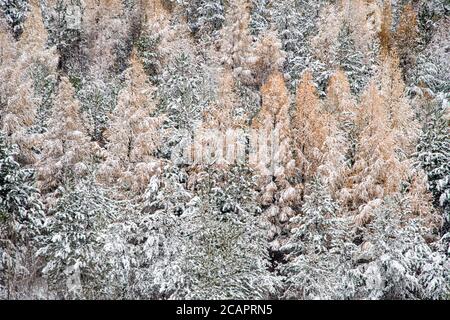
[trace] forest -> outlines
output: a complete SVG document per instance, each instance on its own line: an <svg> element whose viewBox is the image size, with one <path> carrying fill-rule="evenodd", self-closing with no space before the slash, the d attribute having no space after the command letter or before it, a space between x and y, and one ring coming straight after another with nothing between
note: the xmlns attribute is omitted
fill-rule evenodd
<svg viewBox="0 0 450 320"><path fill-rule="evenodd" d="M0 0L0 300L450 300L450 0Z"/></svg>

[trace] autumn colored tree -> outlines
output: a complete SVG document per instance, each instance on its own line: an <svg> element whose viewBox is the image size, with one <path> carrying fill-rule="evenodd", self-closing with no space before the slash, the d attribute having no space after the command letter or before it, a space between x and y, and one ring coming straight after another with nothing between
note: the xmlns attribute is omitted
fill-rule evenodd
<svg viewBox="0 0 450 320"><path fill-rule="evenodd" d="M383 2L382 19L379 35L381 50L382 54L387 52L390 51L393 45L392 24L393 22L391 1L389 0Z"/></svg>
<svg viewBox="0 0 450 320"><path fill-rule="evenodd" d="M51 72L54 71L57 63L57 57L53 49L47 49L47 32L43 23L41 11L38 2L34 0L30 2L30 11L26 20L23 26L23 32L18 42L14 43L12 38L8 36L3 28L0 28L0 40L7 49L2 49L1 67L4 77L10 81L4 81L0 88L0 100L4 106L1 124L3 129L11 142L18 145L20 149L20 160L27 163L31 163L35 161L33 146L36 142L36 136L27 132L34 123L40 101L42 97L36 96L34 90L36 69L42 66L46 68Z"/></svg>
<svg viewBox="0 0 450 320"><path fill-rule="evenodd" d="M391 130L388 125L387 113L384 108L383 99L375 84L371 83L369 87L363 96L357 117L357 125L359 133L355 156L355 162L347 179L346 188L342 190L342 198L347 200L346 204L350 210L355 210L361 223L370 218L369 210L376 201L380 201L387 194L399 191L401 181L405 174L405 169L397 158L395 152L395 140Z"/></svg>
<svg viewBox="0 0 450 320"><path fill-rule="evenodd" d="M401 14L398 26L395 33L395 41L396 47L399 57L400 62L400 66L404 71L408 70L414 66L416 57L417 47L419 38L418 31L417 15L411 3L407 3L404 7Z"/></svg>
<svg viewBox="0 0 450 320"><path fill-rule="evenodd" d="M323 154L320 165L318 168L318 173L323 181L327 183L329 189L333 196L337 196L337 192L342 188L344 183L346 174L355 161L356 133L356 123L355 123L357 111L356 102L350 91L350 84L344 72L339 69L330 79L324 104L325 110L329 116L329 120L327 124L327 135L324 143Z"/></svg>
<svg viewBox="0 0 450 320"><path fill-rule="evenodd" d="M47 193L53 191L68 179L75 179L86 174L96 152L97 146L91 142L84 129L80 113L80 106L74 95L74 90L72 85L68 79L64 77L60 81L57 98L56 97L49 122L49 130L40 138L40 154L36 165L38 170L38 183L40 188L43 193Z"/></svg>
<svg viewBox="0 0 450 320"><path fill-rule="evenodd" d="M396 54L395 49L391 53L383 57L382 62L383 66L380 70L379 77L379 81L381 85L381 94L383 98L384 108L388 114L387 123L393 131L398 147L398 151L405 157L409 156L413 151L416 139L418 138L418 125L414 118L414 113L410 103L405 95L405 85L402 78L402 74L399 65L399 60Z"/></svg>
<svg viewBox="0 0 450 320"><path fill-rule="evenodd" d="M252 126L254 130L253 144L257 143L257 147L254 151L255 158L249 160L257 169L261 177L260 186L262 193L261 201L265 209L265 214L271 223L270 237L273 241L271 249L278 250L281 240L278 236L282 233L284 225L294 213L292 207L296 204L298 192L290 181L294 174L295 165L290 148L291 139L289 110L289 95L282 74L275 71L261 88L262 102L261 111L253 121Z"/></svg>
<svg viewBox="0 0 450 320"><path fill-rule="evenodd" d="M102 166L101 173L102 179L111 183L119 179L119 183L123 183L126 188L131 188L134 190L142 190L139 188L145 188L151 175L152 171L153 156L159 143L159 135L157 130L160 120L150 116L151 112L154 111L155 105L151 98L152 92L152 87L148 82L148 78L138 57L135 49L131 54L130 65L126 72L126 87L119 92L118 103L111 117L111 121L110 126L105 135L108 141L107 146L107 152L106 156L107 160Z"/></svg>
<svg viewBox="0 0 450 320"><path fill-rule="evenodd" d="M296 106L292 122L292 133L295 159L299 177L299 183L303 184L311 177L315 174L321 158L324 144L327 134L326 126L327 120L325 115L322 111L322 104L319 98L315 87L312 81L312 75L307 70L304 74L297 88Z"/></svg>

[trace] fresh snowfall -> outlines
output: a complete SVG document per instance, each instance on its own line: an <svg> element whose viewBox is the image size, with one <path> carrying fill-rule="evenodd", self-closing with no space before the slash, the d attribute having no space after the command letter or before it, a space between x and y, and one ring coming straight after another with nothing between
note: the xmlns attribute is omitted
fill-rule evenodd
<svg viewBox="0 0 450 320"><path fill-rule="evenodd" d="M0 0L0 300L42 299L135 300L198 299L333 300L450 300L450 0Z"/></svg>

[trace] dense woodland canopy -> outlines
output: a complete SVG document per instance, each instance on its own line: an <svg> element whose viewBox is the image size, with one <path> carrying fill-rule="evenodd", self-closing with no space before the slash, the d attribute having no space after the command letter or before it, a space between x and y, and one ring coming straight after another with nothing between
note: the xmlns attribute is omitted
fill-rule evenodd
<svg viewBox="0 0 450 320"><path fill-rule="evenodd" d="M450 35L450 1L444 0L0 0L0 299L450 299ZM209 131L226 137L244 157L234 162L219 151L214 161L187 161L184 153L212 143ZM247 153L253 132L274 134L279 142L271 164Z"/></svg>

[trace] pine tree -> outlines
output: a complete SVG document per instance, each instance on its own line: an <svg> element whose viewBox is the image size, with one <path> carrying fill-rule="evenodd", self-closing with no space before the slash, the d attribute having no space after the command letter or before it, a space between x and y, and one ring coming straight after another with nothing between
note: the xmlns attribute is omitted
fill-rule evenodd
<svg viewBox="0 0 450 320"><path fill-rule="evenodd" d="M16 161L17 151L7 143L5 135L0 131L0 271L0 297L8 299L27 297L25 290L30 289L33 285L35 264L34 253L37 237L41 230L44 214L39 192L34 186L34 171L30 169L25 169ZM33 293L28 292L28 297Z"/></svg>
<svg viewBox="0 0 450 320"><path fill-rule="evenodd" d="M346 230L349 226L346 220L336 216L338 207L331 197L328 191L319 178L315 177L308 185L305 200L302 206L302 214L291 218L290 222L292 226L290 237L286 244L281 249L286 255L286 263L280 267L280 272L285 278L285 284L284 298L291 299L338 299L346 296L340 288L343 274L347 268L351 267L352 254L355 249L353 244L349 242Z"/></svg>
<svg viewBox="0 0 450 320"><path fill-rule="evenodd" d="M314 18L318 14L314 7L315 5L310 1L305 4L296 1L293 4L288 1L278 1L273 4L272 15L272 21L276 24L280 39L282 43L282 48L287 54L284 70L289 76L293 84L294 89L296 86L296 82L305 68L309 66L312 54L308 38L312 34L315 29Z"/></svg>
<svg viewBox="0 0 450 320"><path fill-rule="evenodd" d="M28 7L28 1L24 0L0 0L0 9L5 17L7 22L12 29L15 38L18 38L21 34L23 30L23 23L26 19Z"/></svg>
<svg viewBox="0 0 450 320"><path fill-rule="evenodd" d="M442 209L444 213L449 211L450 207L450 177L449 175L450 169L449 165L450 161L450 148L448 122L446 115L448 108L444 101L442 106L435 102L430 102L427 117L417 146L415 156L419 165L426 173L428 177L428 185L430 190L434 196L434 202L435 206ZM447 222L447 227L450 219L448 215L443 217Z"/></svg>
<svg viewBox="0 0 450 320"><path fill-rule="evenodd" d="M359 287L356 291L356 298L383 299L442 299L448 292L449 275L448 268L450 262L446 254L436 247L439 243L428 244L425 240L424 236L427 232L421 219L410 219L410 208L406 205L402 197L394 196L385 200L385 204L378 208L366 234L364 243L357 259L361 262L352 273L355 282L360 283Z"/></svg>
<svg viewBox="0 0 450 320"><path fill-rule="evenodd" d="M54 206L50 208L46 224L45 232L40 239L41 246L38 251L38 255L45 258L46 263L42 272L49 282L50 289L56 292L59 298L68 299L78 299L82 298L93 299L102 297L102 281L105 276L108 258L102 255L105 244L105 238L104 231L108 225L117 214L117 205L108 195L107 191L99 186L91 179L81 180L73 186L69 185L62 191L62 195Z"/></svg>
<svg viewBox="0 0 450 320"><path fill-rule="evenodd" d="M79 87L76 93L77 98L80 102L80 109L82 117L85 122L85 126L89 135L93 141L96 141L103 146L106 143L104 134L107 129L110 120L109 117L113 110L116 106L120 87L117 80L113 79L106 79L98 72L94 69L80 81Z"/></svg>
<svg viewBox="0 0 450 320"><path fill-rule="evenodd" d="M45 12L45 20L48 27L48 42L50 46L55 46L59 55L58 67L66 73L75 71L79 74L81 69L86 68L86 54L82 48L85 41L81 26L81 18L83 10L82 2L79 0L48 0Z"/></svg>
<svg viewBox="0 0 450 320"><path fill-rule="evenodd" d="M193 197L192 191L188 188L188 176L186 172L170 163L166 163L159 174L154 175L151 179L144 194L142 203L138 205L137 212L124 221L125 226L131 222L131 228L127 228L124 236L127 242L134 244L130 257L133 262L130 266L131 284L128 284L131 296L143 299L160 299L169 298L173 295L181 295L185 285L183 279L183 268L185 263L183 254L190 243L185 230L192 227L188 222L181 221L180 217L188 212L192 206L190 202Z"/></svg>
<svg viewBox="0 0 450 320"><path fill-rule="evenodd" d="M257 202L256 183L251 180L252 172L244 167L231 167L226 173L209 169L199 174L195 188L199 197L190 218L192 243L191 247L198 248L194 251L189 249L186 253L186 270L189 270L187 281L188 291L186 297L197 299L207 298L220 299L246 299L251 297L268 298L274 292L277 280L268 270L269 264L267 235Z"/></svg>
<svg viewBox="0 0 450 320"><path fill-rule="evenodd" d="M224 0L197 0L196 1L192 1L188 4L187 13L188 17L189 25L191 29L194 34L203 35L214 35L215 32L221 29L223 25L225 20L224 15Z"/></svg>
<svg viewBox="0 0 450 320"><path fill-rule="evenodd" d="M364 57L361 51L357 50L351 33L350 26L345 21L339 32L338 39L338 46L336 50L336 63L346 74L350 82L351 88L353 93L358 94L365 86L368 80L368 75L369 71L364 62Z"/></svg>
<svg viewBox="0 0 450 320"><path fill-rule="evenodd" d="M251 4L250 19L249 27L250 33L256 36L264 32L269 28L270 22L270 16L272 12L270 7L271 3L267 0L251 0Z"/></svg>
<svg viewBox="0 0 450 320"><path fill-rule="evenodd" d="M253 59L252 46L252 38L249 32L250 10L250 5L249 0L234 0L230 5L229 12L226 16L226 21L228 22L222 30L223 39L221 49L223 62L233 70L235 77L246 83L251 83L253 79L252 79L248 64Z"/></svg>

